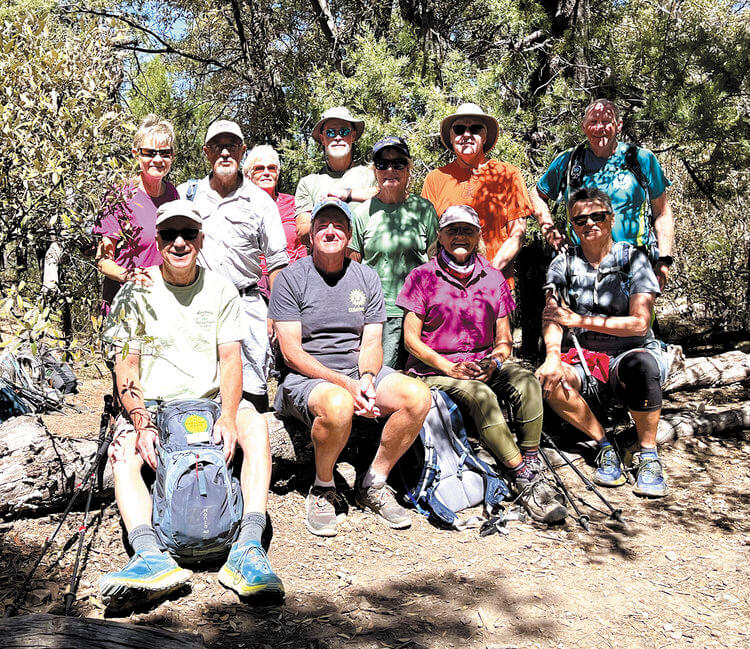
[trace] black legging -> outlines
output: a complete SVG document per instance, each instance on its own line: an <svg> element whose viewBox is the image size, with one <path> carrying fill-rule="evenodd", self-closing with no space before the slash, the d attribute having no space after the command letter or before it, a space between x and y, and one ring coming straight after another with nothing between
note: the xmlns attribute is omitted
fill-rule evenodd
<svg viewBox="0 0 750 649"><path fill-rule="evenodd" d="M644 350L634 350L622 358L616 366L616 380L614 389L616 396L624 402L628 409L637 412L645 412L659 410L662 406L662 396L661 379L659 366L652 354Z"/></svg>

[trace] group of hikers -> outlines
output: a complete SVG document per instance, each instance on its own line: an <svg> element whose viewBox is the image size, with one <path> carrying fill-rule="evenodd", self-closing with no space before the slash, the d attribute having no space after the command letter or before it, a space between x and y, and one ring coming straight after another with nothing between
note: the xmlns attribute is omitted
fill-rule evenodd
<svg viewBox="0 0 750 649"><path fill-rule="evenodd" d="M593 481L612 488L625 482L625 468L589 404L607 389L625 403L635 424L641 448L635 459L635 493L658 498L668 492L655 442L667 369L664 346L651 331L655 300L667 282L672 261L673 219L666 192L668 181L651 151L618 141L623 122L614 103L600 98L585 109L581 126L587 142L558 155L529 194L518 167L487 157L498 139L498 121L475 104L463 104L441 122L440 140L456 160L427 174L421 196L409 192L414 163L405 138L386 136L372 147L370 166L356 164L355 145L366 125L343 106L325 111L310 133L325 151L324 167L300 179L294 196L277 192L281 163L273 148L263 144L248 151L239 124L221 119L208 126L203 149L210 172L175 188L167 179L177 152L171 123L149 115L136 131L132 151L141 172L107 204L94 230L101 238L96 262L104 278L105 341L113 355L116 392L122 407L110 447L117 503L134 555L122 570L105 575L99 584L105 603L124 606L167 593L184 584L191 576L164 548L152 525L152 498L143 476L144 464L155 470L159 460L157 404L180 399L213 399L222 407L210 433L231 464L238 444L241 450L242 519L218 580L244 597L285 592L261 544L271 475L271 452L263 412L269 408L267 385L274 349L280 351L274 411L311 429L316 474L306 499L305 527L316 536L335 536L349 508L333 479L337 460L348 442L355 417L384 420L377 452L354 486L357 504L393 529L409 528L412 519L388 482L390 472L418 436L431 405L431 389L443 391L454 400L507 477L516 499L537 522L560 523L568 513L557 487L543 477L539 454L544 404L599 444ZM546 240L558 253L547 270L542 332L547 356L535 373L512 361L513 262L522 246L528 217L536 217ZM556 228L548 202L564 203L568 228Z"/></svg>

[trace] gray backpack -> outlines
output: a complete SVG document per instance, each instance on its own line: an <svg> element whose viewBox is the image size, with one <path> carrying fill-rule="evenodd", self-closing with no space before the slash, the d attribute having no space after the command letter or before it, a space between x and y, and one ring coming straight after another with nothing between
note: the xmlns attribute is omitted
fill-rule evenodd
<svg viewBox="0 0 750 649"><path fill-rule="evenodd" d="M223 558L238 534L243 505L239 482L226 464L221 444L216 446L212 439L213 425L220 415L220 406L212 400L171 400L157 412L157 427L159 431L159 451L156 477L153 487L153 503L152 524L160 541L172 555L186 562L212 561Z"/></svg>

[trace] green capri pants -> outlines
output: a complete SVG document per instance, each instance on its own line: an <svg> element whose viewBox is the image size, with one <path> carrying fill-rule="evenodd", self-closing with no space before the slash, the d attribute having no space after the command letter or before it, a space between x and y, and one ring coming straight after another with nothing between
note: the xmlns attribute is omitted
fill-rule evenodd
<svg viewBox="0 0 750 649"><path fill-rule="evenodd" d="M421 377L430 386L444 391L470 413L482 441L498 460L507 465L521 451L535 449L539 446L542 428L543 404L540 383L533 373L512 362L505 362L501 368L493 373L487 383L475 380L457 379L442 375ZM517 446L498 401L506 402L510 408L513 426L518 438Z"/></svg>

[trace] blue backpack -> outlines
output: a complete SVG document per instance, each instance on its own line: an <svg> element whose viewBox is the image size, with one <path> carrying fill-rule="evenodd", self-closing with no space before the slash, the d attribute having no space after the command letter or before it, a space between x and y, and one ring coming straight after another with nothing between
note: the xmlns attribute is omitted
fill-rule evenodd
<svg viewBox="0 0 750 649"><path fill-rule="evenodd" d="M160 541L172 555L186 562L212 561L223 558L238 534L243 505L239 481L231 475L231 470L226 464L221 444L217 446L212 439L213 425L221 413L220 406L212 400L171 400L157 412L157 424L160 444L155 482L153 486L153 505L152 524Z"/></svg>
<svg viewBox="0 0 750 649"><path fill-rule="evenodd" d="M471 519L464 521L456 513L482 503L486 513L492 514L499 504L511 495L508 485L489 465L477 456L468 439L461 414L456 404L444 391L431 390L432 404L419 435L412 448L417 457L417 464L420 468L415 486L407 491L407 496L419 511L427 516L433 522L457 529L464 529L476 522Z"/></svg>

